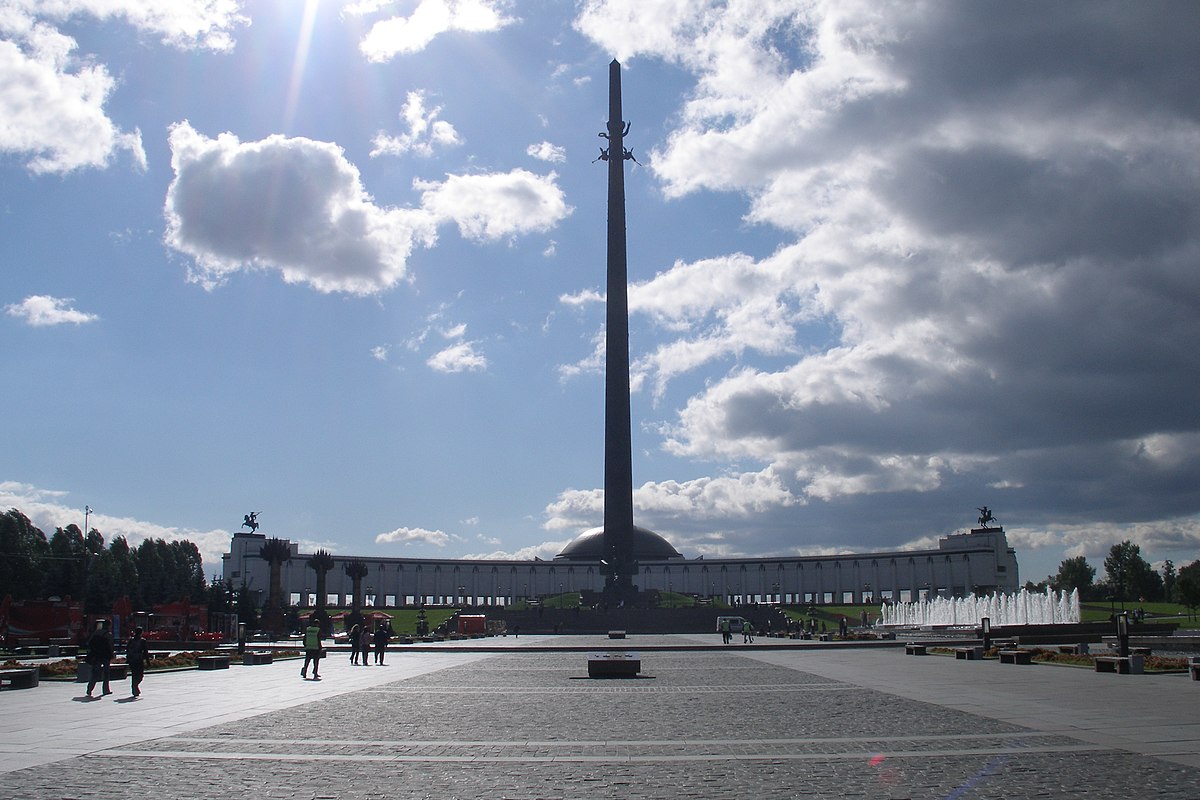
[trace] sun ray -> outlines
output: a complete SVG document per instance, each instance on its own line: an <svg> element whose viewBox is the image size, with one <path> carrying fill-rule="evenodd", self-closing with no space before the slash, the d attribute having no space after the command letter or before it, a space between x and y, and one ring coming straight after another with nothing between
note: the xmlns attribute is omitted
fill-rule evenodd
<svg viewBox="0 0 1200 800"><path fill-rule="evenodd" d="M296 114L306 66L320 0L305 0L304 10L289 79L284 109L283 130L289 133Z"/></svg>

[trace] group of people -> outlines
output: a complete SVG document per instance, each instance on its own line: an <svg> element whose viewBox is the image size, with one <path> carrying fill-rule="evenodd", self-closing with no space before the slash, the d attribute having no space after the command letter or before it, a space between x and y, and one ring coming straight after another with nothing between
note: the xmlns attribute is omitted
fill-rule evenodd
<svg viewBox="0 0 1200 800"><path fill-rule="evenodd" d="M730 644L732 640L735 626L733 621L729 618L721 618L719 628L724 644ZM752 644L754 640L754 624L746 619L739 623L743 638L743 644Z"/></svg>
<svg viewBox="0 0 1200 800"><path fill-rule="evenodd" d="M102 696L110 694L111 663L115 653L115 646L108 628L108 620L101 620L96 629L88 640L86 662L89 666L89 680L86 695L91 699L96 686L99 682L102 687ZM125 656L131 681L131 695L138 698L141 694L140 687L143 679L148 652L147 642L143 637L143 628L139 626L134 629L133 635L126 646Z"/></svg>
<svg viewBox="0 0 1200 800"><path fill-rule="evenodd" d="M350 663L357 665L361 656L361 665L368 665L371 651L372 643L374 647L374 664L383 665L387 645L391 637L390 627L382 622L377 624L373 633L368 625L354 624L348 633L348 642L350 646Z"/></svg>
<svg viewBox="0 0 1200 800"><path fill-rule="evenodd" d="M348 632L348 643L350 647L350 663L356 665L360 663L365 666L370 664L372 645L374 646L374 664L384 665L386 649L392 635L390 624L379 622L373 632L368 624L354 624ZM319 661L325 655L321 645L322 635L319 622L314 616L305 631L304 636L305 661L300 675L306 679L309 666L313 667L313 680L319 679Z"/></svg>

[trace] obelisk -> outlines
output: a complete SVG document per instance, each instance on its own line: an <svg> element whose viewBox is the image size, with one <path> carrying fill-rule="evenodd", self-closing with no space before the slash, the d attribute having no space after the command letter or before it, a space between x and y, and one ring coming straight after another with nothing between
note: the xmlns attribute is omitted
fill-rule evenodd
<svg viewBox="0 0 1200 800"><path fill-rule="evenodd" d="M604 540L606 559L606 592L622 599L634 591L632 582L637 570L633 552L633 498L630 396L626 231L623 161L632 157L622 143L629 126L622 120L621 76L619 62L614 59L609 66L609 119L606 133L600 134L608 139L609 146L603 157L608 163L607 279L606 322L605 399Z"/></svg>

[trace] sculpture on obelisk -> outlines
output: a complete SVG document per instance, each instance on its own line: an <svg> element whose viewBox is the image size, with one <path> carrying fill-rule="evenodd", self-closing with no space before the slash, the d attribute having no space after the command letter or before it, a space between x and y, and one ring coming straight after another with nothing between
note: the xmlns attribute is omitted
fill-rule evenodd
<svg viewBox="0 0 1200 800"><path fill-rule="evenodd" d="M608 148L602 150L600 157L608 166L607 279L606 320L604 506L603 536L606 567L606 593L622 598L635 592L633 579L638 571L633 552L633 500L630 398L626 231L624 181L624 162L634 157L623 145L630 126L622 118L620 63L614 59L609 66L609 119L606 132L599 134L608 140Z"/></svg>

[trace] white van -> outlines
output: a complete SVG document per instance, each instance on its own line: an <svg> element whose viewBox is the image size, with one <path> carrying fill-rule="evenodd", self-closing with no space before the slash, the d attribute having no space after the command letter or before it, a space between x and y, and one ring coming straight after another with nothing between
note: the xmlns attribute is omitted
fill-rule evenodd
<svg viewBox="0 0 1200 800"><path fill-rule="evenodd" d="M725 621L729 621L729 630L733 633L741 633L744 625L748 624L747 620L740 616L717 616L716 632L722 632L722 626Z"/></svg>

